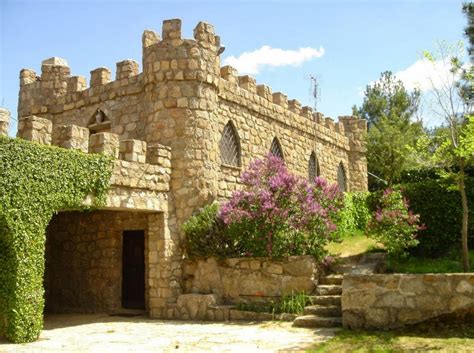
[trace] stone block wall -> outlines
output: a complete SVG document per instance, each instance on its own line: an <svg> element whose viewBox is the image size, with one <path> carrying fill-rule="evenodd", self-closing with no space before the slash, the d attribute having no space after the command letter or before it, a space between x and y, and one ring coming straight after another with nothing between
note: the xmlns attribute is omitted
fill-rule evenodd
<svg viewBox="0 0 474 353"><path fill-rule="evenodd" d="M259 301L270 300L294 293L304 292L309 294L313 292L318 281L319 271L315 260L310 256L296 256L280 260L264 258L233 258L222 260L212 258L189 261L185 264L186 287L186 293L213 294L218 296L219 300L229 303L234 303L244 301Z"/></svg>
<svg viewBox="0 0 474 353"><path fill-rule="evenodd" d="M148 230L148 215L144 213L101 211L94 212L68 212L60 213L54 216L47 229L45 285L46 297L46 310L52 312L109 312L121 308L122 250L122 231L127 230Z"/></svg>
<svg viewBox="0 0 474 353"><path fill-rule="evenodd" d="M462 318L466 316L474 317L474 273L465 274L414 274L346 275L343 280L342 304L343 320L344 327L356 329L361 328L389 329L417 323L438 317L453 315L461 319L457 322L462 322Z"/></svg>

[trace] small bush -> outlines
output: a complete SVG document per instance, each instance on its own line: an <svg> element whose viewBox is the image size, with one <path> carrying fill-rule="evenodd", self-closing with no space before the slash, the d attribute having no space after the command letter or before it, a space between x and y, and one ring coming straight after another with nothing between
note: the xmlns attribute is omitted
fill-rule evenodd
<svg viewBox="0 0 474 353"><path fill-rule="evenodd" d="M183 230L186 235L186 246L187 252L190 257L207 257L211 256L221 258L240 256L244 251L242 244L232 227L227 227L218 215L219 206L216 202L201 209L183 225Z"/></svg>
<svg viewBox="0 0 474 353"><path fill-rule="evenodd" d="M380 200L380 204L369 223L367 229L368 235L382 243L389 254L397 256L402 256L406 255L406 249L416 246L419 241L415 238L418 230L422 229L419 220L419 215L413 214L409 209L408 201L402 195L400 191L395 191L391 189L386 189Z"/></svg>
<svg viewBox="0 0 474 353"><path fill-rule="evenodd" d="M337 225L337 234L341 237L349 233L353 233L358 230L365 230L371 215L368 205L368 200L369 192L348 192L344 194L344 205L338 215L336 223Z"/></svg>

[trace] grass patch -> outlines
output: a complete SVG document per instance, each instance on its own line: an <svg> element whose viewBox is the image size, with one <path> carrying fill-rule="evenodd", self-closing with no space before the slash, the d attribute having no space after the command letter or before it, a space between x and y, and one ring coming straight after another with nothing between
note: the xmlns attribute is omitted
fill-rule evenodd
<svg viewBox="0 0 474 353"><path fill-rule="evenodd" d="M403 259L389 258L387 262L387 271L395 273L450 273L463 272L462 265L462 258L460 254L452 254L445 257L437 258L411 257ZM474 249L469 252L471 268L472 269L474 265Z"/></svg>
<svg viewBox="0 0 474 353"><path fill-rule="evenodd" d="M454 325L446 326L438 324L421 324L414 326L402 329L389 331L370 331L342 330L337 333L335 337L328 341L316 346L307 352L407 352L432 351L455 352L472 352L474 345L474 325Z"/></svg>
<svg viewBox="0 0 474 353"><path fill-rule="evenodd" d="M334 242L330 242L326 247L326 249L332 256L345 257L357 255L368 252L379 250L380 248L376 241L366 236L362 230L359 230L352 233L349 233L341 237L341 241Z"/></svg>
<svg viewBox="0 0 474 353"><path fill-rule="evenodd" d="M291 295L285 296L279 301L259 302L248 302L250 303L241 302L236 304L236 309L243 311L262 312L276 314L284 313L295 314L303 314L305 306L312 305L311 299L307 294L303 293L292 293Z"/></svg>

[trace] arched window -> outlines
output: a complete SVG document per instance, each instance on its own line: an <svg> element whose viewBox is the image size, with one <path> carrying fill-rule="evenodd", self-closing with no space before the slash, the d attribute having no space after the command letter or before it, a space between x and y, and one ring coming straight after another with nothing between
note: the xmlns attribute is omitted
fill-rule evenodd
<svg viewBox="0 0 474 353"><path fill-rule="evenodd" d="M224 128L221 138L220 143L221 162L224 164L234 166L241 167L241 150L238 135L236 130L231 121L229 121Z"/></svg>
<svg viewBox="0 0 474 353"><path fill-rule="evenodd" d="M279 142L277 137L275 137L272 142L270 150L270 154L271 153L275 156L280 158L280 159L284 160L283 154L280 142Z"/></svg>
<svg viewBox="0 0 474 353"><path fill-rule="evenodd" d="M340 190L344 192L347 191L347 182L345 169L342 163L342 161L339 165L337 175L337 180Z"/></svg>
<svg viewBox="0 0 474 353"><path fill-rule="evenodd" d="M319 165L315 152L312 152L309 160L308 167L308 172L309 180L312 181L318 176L320 175Z"/></svg>

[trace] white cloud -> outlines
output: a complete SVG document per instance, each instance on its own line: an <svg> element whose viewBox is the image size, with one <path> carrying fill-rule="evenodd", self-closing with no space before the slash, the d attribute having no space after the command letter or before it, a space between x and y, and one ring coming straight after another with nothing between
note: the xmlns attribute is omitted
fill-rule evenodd
<svg viewBox="0 0 474 353"><path fill-rule="evenodd" d="M226 65L230 65L238 70L239 73L258 74L264 67L297 66L314 58L319 58L323 56L325 52L323 46L318 49L309 47L301 48L297 50L286 50L278 48L273 48L269 46L263 46L260 48L251 52L243 52L239 57L232 56L225 58L223 62Z"/></svg>
<svg viewBox="0 0 474 353"><path fill-rule="evenodd" d="M454 81L458 80L460 78L453 75L450 71L451 66L449 61L439 60L432 62L425 58L424 58L417 61L405 69L395 73L396 77L403 82L404 86L409 90L416 88L423 92L431 91L433 87L438 89L443 87L445 85L450 85Z"/></svg>

